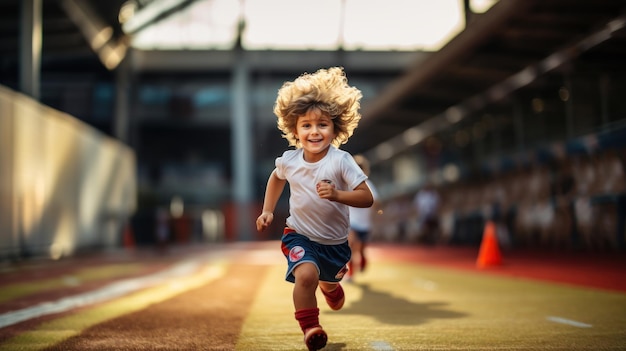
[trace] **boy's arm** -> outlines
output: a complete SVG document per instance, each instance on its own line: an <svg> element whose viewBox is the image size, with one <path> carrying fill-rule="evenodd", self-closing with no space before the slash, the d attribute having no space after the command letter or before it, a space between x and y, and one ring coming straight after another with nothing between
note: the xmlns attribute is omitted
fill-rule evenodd
<svg viewBox="0 0 626 351"><path fill-rule="evenodd" d="M338 190L331 184L322 182L318 185L317 190L319 196L328 200L342 203L349 206L363 208L371 207L374 201L371 191L364 180L352 191L346 191Z"/></svg>
<svg viewBox="0 0 626 351"><path fill-rule="evenodd" d="M267 183L263 206L262 212L256 221L257 230L262 231L266 229L272 223L273 219L273 214L276 205L283 191L286 181L285 179L281 179L277 177L274 170L270 175Z"/></svg>

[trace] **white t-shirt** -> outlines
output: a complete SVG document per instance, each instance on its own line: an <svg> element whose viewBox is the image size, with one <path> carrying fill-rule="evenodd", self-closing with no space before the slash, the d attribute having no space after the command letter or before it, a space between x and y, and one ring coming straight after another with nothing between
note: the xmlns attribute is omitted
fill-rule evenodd
<svg viewBox="0 0 626 351"><path fill-rule="evenodd" d="M368 232L371 228L372 222L372 208L363 208L349 207L350 221L350 227L355 230ZM375 202L378 198L378 194L376 189L372 183L368 180L366 180L366 183L369 187Z"/></svg>
<svg viewBox="0 0 626 351"><path fill-rule="evenodd" d="M320 198L316 190L316 184L322 180L331 180L337 190L352 190L367 178L350 154L331 145L324 158L314 163L309 163L304 160L302 149L290 150L284 152L282 156L277 158L275 162L276 167L275 173L278 178L287 180L290 188L289 210L290 214L286 221L287 226L299 233L308 237L313 241L329 245L340 244L347 240L349 228L349 210L347 205Z"/></svg>

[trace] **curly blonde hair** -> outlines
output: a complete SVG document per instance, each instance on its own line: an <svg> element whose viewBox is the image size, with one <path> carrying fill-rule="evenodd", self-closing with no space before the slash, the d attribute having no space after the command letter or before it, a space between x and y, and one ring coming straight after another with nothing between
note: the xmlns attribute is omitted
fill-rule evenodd
<svg viewBox="0 0 626 351"><path fill-rule="evenodd" d="M331 143L338 147L348 141L361 118L359 111L362 94L359 89L349 86L343 67L332 67L327 69L320 69L313 74L305 73L293 81L284 83L280 89L274 107L274 113L278 119L277 123L278 129L282 131L282 137L288 140L290 146L299 147L299 142L295 136L296 126L298 117L302 116L315 108L332 119L336 136Z"/></svg>

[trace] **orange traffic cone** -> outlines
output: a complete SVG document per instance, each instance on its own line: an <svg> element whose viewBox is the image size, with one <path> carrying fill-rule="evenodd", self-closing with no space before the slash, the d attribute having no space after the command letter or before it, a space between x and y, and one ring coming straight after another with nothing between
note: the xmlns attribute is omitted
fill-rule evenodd
<svg viewBox="0 0 626 351"><path fill-rule="evenodd" d="M495 223L491 221L487 221L485 227L483 236L476 264L479 268L483 268L488 266L501 265L502 263L502 257L500 251L496 234L496 228Z"/></svg>

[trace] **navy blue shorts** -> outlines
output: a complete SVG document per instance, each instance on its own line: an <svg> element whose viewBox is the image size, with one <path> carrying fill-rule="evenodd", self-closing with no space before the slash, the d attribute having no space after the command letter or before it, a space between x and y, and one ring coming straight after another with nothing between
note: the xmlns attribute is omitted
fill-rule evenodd
<svg viewBox="0 0 626 351"><path fill-rule="evenodd" d="M285 279L290 282L295 282L295 278L293 274L294 269L302 263L309 262L313 263L317 268L319 275L319 280L327 282L339 282L347 272L347 264L350 260L351 256L351 251L347 242L336 245L325 245L311 241L308 237L297 233L289 228L285 228L281 243L281 249L287 260L288 267Z"/></svg>

